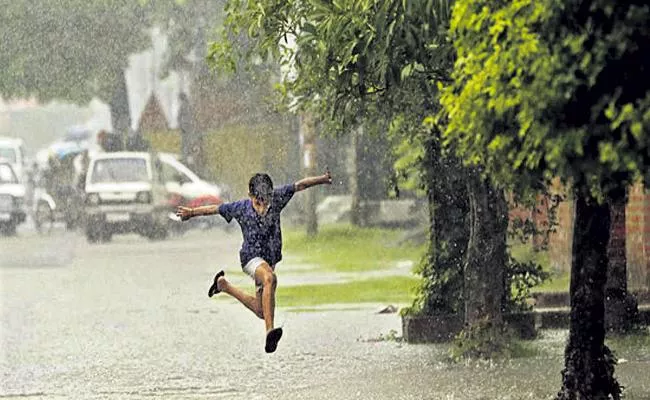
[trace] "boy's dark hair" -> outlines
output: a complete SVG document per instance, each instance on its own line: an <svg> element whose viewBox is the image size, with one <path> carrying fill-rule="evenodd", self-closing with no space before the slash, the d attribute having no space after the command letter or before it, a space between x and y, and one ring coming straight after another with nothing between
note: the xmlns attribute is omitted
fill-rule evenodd
<svg viewBox="0 0 650 400"><path fill-rule="evenodd" d="M269 175L265 173L256 173L249 181L249 194L263 201L267 201L271 198L273 191L273 183Z"/></svg>

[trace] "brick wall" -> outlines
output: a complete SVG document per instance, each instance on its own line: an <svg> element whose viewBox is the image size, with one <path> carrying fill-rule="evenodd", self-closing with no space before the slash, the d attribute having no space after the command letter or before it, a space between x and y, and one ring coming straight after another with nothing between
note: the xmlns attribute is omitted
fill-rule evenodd
<svg viewBox="0 0 650 400"><path fill-rule="evenodd" d="M509 206L509 219L512 224L515 220L524 221L532 221L541 232L545 232L548 228L548 199L544 196L540 195L537 199L537 203L535 209L531 209L519 206L516 206L512 197L508 198ZM547 244L549 238L547 234L540 233L542 234L534 234L532 237L532 243L535 248L540 249Z"/></svg>
<svg viewBox="0 0 650 400"><path fill-rule="evenodd" d="M573 229L573 203L568 199L558 204L556 211L559 225L554 227L554 231L547 236L540 235L532 237L532 243L535 247L540 248L545 244L548 246L550 265L552 269L559 272L570 271L571 259L571 248ZM541 231L548 229L549 219L549 208L552 204L550 199L540 195L538 198L535 210L531 210L526 208L513 206L512 196L509 200L511 205L509 212L510 221L514 221L517 218L524 220L528 219L533 221ZM549 192L550 196L559 195L566 198L567 196L559 180L555 179Z"/></svg>
<svg viewBox="0 0 650 400"><path fill-rule="evenodd" d="M629 285L631 289L643 287L650 287L650 194L640 183L633 186L630 192L628 203L626 210L626 229L627 233L626 242L626 247Z"/></svg>
<svg viewBox="0 0 650 400"><path fill-rule="evenodd" d="M574 204L571 197L567 196L566 199L559 204L557 210L557 219L558 225L554 227L554 231L549 235L549 256L551 268L556 271L569 272L570 270L572 257L571 253L572 247L573 230L574 208Z"/></svg>
<svg viewBox="0 0 650 400"><path fill-rule="evenodd" d="M631 188L626 210L625 231L628 284L631 290L650 287L650 193L638 183ZM549 254L552 268L562 271L570 271L571 261L571 251L573 228L574 209L572 199L568 197L559 205L558 214L558 225L550 236L549 241Z"/></svg>

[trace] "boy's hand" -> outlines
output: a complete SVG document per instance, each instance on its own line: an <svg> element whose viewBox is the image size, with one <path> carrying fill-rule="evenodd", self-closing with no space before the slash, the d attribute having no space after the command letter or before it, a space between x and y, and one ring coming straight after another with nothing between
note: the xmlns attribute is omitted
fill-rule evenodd
<svg viewBox="0 0 650 400"><path fill-rule="evenodd" d="M294 187L296 191L301 191L311 187L323 184L332 184L332 178L329 169L326 169L325 174L317 176L311 176L300 180L294 183Z"/></svg>
<svg viewBox="0 0 650 400"><path fill-rule="evenodd" d="M188 207L180 206L178 206L176 211L176 215L183 221L185 221L193 217L193 209Z"/></svg>
<svg viewBox="0 0 650 400"><path fill-rule="evenodd" d="M330 169L326 169L326 171L324 175L323 176L323 183L326 184L332 184L332 179L331 174L329 170Z"/></svg>

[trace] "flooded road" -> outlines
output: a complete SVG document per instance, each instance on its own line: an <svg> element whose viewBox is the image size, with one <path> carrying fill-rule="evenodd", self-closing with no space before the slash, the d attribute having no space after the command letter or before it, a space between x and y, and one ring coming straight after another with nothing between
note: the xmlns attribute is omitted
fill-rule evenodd
<svg viewBox="0 0 650 400"><path fill-rule="evenodd" d="M0 398L85 399L205 399L502 399L551 398L559 386L565 332L548 332L538 345L549 348L540 357L511 360L502 364L466 365L451 364L446 361L447 348L443 345L406 345L390 338L401 333L401 321L397 314L377 314L375 307L296 313L280 308L275 321L284 325L285 334L275 354L264 354L263 323L234 301L206 297L210 281L217 268L225 268L232 281L250 291L253 285L237 266L238 235L215 230L206 232L191 232L181 238L154 242L134 236L116 237L111 244L89 245L82 236L72 233L42 237L28 232L0 241L1 333ZM622 383L632 389L630 398L642 398L650 392L650 355L646 359L632 360L618 368ZM283 274L279 268L280 288Z"/></svg>

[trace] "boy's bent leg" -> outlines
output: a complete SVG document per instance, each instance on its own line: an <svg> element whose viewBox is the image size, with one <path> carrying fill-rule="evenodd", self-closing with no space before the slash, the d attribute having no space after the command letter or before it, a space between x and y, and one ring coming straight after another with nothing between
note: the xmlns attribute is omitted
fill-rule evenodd
<svg viewBox="0 0 650 400"><path fill-rule="evenodd" d="M260 303L258 298L247 294L240 289L230 284L223 276L218 279L218 289L230 295L235 298L254 313L258 317L261 319L264 318L263 314L263 310Z"/></svg>
<svg viewBox="0 0 650 400"><path fill-rule="evenodd" d="M265 262L258 266L255 272L255 276L256 284L261 284L262 288L261 293L261 300L266 329L266 338L265 351L272 354L276 349L283 332L281 328L274 328L275 291L277 286L277 279L271 267ZM258 297L259 299L259 290Z"/></svg>
<svg viewBox="0 0 650 400"><path fill-rule="evenodd" d="M264 318L267 332L273 329L274 325L275 292L277 284L277 278L270 266L265 262L258 266L255 272L255 279L256 283L260 283L262 286L262 296L261 294L262 302L262 311Z"/></svg>

